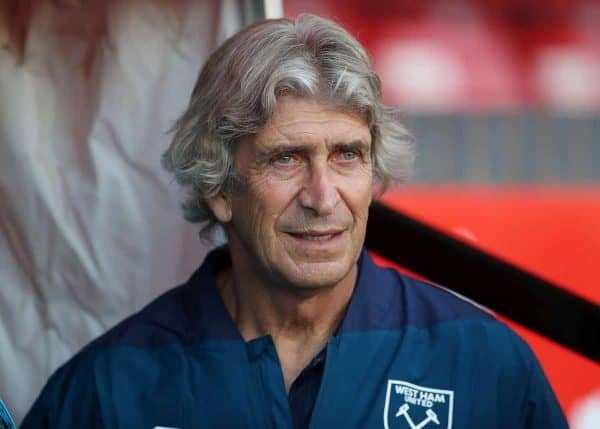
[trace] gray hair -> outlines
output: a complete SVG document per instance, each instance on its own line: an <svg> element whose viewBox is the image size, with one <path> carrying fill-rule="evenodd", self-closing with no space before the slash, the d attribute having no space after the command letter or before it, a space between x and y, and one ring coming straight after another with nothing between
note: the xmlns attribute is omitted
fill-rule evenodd
<svg viewBox="0 0 600 429"><path fill-rule="evenodd" d="M384 189L390 184L403 181L410 174L414 158L413 142L409 133L399 121L394 110L382 104L380 79L372 68L367 54L358 41L336 23L313 15L302 14L294 21L286 19L264 20L244 29L230 38L210 56L199 75L187 109L174 125L172 143L162 157L162 166L174 175L176 181L187 190L187 197L182 205L185 218L191 222L204 222L206 231L218 223L205 200L224 192L231 192L235 179L233 156L238 143L244 138L257 134L276 111L278 97L288 95L313 98L364 115L372 135L372 158L374 179Z"/></svg>

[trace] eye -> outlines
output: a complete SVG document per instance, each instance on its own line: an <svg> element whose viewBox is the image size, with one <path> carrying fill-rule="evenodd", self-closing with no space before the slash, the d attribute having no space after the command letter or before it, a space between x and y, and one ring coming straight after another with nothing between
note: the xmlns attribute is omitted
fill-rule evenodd
<svg viewBox="0 0 600 429"><path fill-rule="evenodd" d="M360 150L354 149L341 149L335 156L335 161L343 163L353 163L361 158L361 154Z"/></svg>
<svg viewBox="0 0 600 429"><path fill-rule="evenodd" d="M346 150L341 152L341 156L342 160L347 161L351 161L357 158L358 158L359 155L357 151L351 150Z"/></svg>
<svg viewBox="0 0 600 429"><path fill-rule="evenodd" d="M300 162L300 158L298 154L293 152L283 152L276 155L272 158L272 164L279 167L285 167L289 168L295 166Z"/></svg>
<svg viewBox="0 0 600 429"><path fill-rule="evenodd" d="M280 164L290 164L293 160L294 159L292 154L290 153L284 153L279 155L275 158L275 162L279 163Z"/></svg>

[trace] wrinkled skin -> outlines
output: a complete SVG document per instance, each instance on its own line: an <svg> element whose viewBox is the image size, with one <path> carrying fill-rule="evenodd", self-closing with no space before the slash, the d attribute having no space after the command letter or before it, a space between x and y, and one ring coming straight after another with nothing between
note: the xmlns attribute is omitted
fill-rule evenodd
<svg viewBox="0 0 600 429"><path fill-rule="evenodd" d="M372 196L371 134L363 117L309 99L286 97L279 99L277 112L260 133L239 145L235 159L235 169L241 180L242 185L229 196L222 195L207 201L227 232L233 261L247 273L249 281L254 277L265 285L288 288L299 293L309 293L345 282L354 282L356 275L356 265L364 240L368 210Z"/></svg>

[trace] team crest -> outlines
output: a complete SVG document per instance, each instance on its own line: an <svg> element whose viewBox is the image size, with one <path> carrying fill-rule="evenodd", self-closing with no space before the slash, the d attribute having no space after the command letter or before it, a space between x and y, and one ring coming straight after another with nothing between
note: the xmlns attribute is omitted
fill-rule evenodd
<svg viewBox="0 0 600 429"><path fill-rule="evenodd" d="M384 411L384 429L452 429L452 424L454 391L437 389L420 386L403 381L390 379L388 381Z"/></svg>

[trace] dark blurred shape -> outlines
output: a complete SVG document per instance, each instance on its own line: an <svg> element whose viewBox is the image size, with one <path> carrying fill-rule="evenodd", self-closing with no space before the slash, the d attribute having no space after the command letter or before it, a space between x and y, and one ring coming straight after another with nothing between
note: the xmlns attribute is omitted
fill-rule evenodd
<svg viewBox="0 0 600 429"><path fill-rule="evenodd" d="M4 0L0 2L0 48L11 51L17 58L19 63L22 62L25 49L26 39L32 14L33 0Z"/></svg>
<svg viewBox="0 0 600 429"><path fill-rule="evenodd" d="M365 246L376 253L414 272L463 295L591 359L600 362L600 308L592 303L576 296L538 277L451 237L418 221L380 204L372 204L370 212ZM391 237L402 237L403 242L412 243L408 246L398 245L398 240Z"/></svg>

